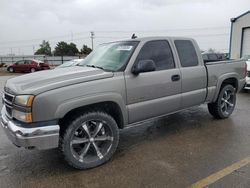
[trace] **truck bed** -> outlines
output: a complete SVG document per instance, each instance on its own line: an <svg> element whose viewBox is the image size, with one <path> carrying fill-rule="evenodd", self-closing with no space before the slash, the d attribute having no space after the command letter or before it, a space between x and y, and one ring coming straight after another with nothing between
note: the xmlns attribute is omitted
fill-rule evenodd
<svg viewBox="0 0 250 188"><path fill-rule="evenodd" d="M206 101L209 102L213 102L216 98L219 91L215 89L221 84L219 80L224 80L224 78L230 77L234 77L239 80L237 88L238 88L238 91L242 88L244 84L245 74L245 66L246 64L244 60L228 60L224 61L212 62L205 63L205 64L207 71L207 84L208 92Z"/></svg>

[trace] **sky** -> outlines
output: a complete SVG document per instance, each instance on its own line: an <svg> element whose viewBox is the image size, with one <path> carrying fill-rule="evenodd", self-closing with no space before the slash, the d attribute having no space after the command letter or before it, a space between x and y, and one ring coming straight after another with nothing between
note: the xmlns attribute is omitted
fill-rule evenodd
<svg viewBox="0 0 250 188"><path fill-rule="evenodd" d="M0 55L14 54L17 55L29 55L38 49L42 40L48 40L53 50L58 41L75 42L80 49L84 43L91 47L90 31L93 31L95 35L94 40L94 47L102 43L122 39L129 39L134 32L138 37L155 36L187 36L196 39L201 49L205 50L212 48L218 51L227 52L229 47L230 27L230 18L236 17L250 9L250 0L151 0L52 0L0 0Z"/></svg>

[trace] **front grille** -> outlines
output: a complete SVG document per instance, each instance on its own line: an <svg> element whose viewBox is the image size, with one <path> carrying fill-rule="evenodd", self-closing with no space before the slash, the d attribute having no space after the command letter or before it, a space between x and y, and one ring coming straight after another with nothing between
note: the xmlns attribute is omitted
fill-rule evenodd
<svg viewBox="0 0 250 188"><path fill-rule="evenodd" d="M14 98L14 96L10 95L6 93L5 92L4 97L6 100L7 101L10 103L12 103Z"/></svg>
<svg viewBox="0 0 250 188"><path fill-rule="evenodd" d="M7 116L11 117L12 115L12 108L6 105L5 107L7 115Z"/></svg>
<svg viewBox="0 0 250 188"><path fill-rule="evenodd" d="M14 99L15 96L5 92L3 96L3 100L6 110L6 115L10 118L12 118L12 111Z"/></svg>

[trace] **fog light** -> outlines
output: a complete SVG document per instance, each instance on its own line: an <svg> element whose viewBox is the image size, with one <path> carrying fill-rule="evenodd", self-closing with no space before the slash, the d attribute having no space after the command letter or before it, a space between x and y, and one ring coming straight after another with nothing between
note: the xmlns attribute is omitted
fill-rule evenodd
<svg viewBox="0 0 250 188"><path fill-rule="evenodd" d="M15 110L13 110L12 113L13 117L18 120L24 122L31 123L32 121L32 113L29 112L29 113L19 111Z"/></svg>

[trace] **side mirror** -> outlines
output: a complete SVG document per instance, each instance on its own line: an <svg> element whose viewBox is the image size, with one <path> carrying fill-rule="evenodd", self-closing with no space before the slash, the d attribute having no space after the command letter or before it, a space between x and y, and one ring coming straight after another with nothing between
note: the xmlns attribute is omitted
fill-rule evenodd
<svg viewBox="0 0 250 188"><path fill-rule="evenodd" d="M156 66L154 61L152 60L140 60L139 62L135 64L132 70L132 73L138 75L140 73L144 72L148 72L155 71L156 70Z"/></svg>

